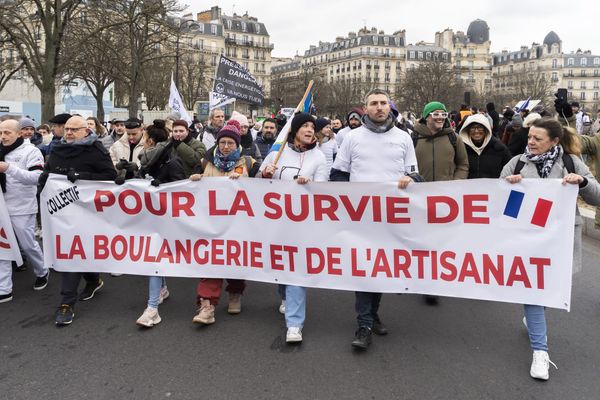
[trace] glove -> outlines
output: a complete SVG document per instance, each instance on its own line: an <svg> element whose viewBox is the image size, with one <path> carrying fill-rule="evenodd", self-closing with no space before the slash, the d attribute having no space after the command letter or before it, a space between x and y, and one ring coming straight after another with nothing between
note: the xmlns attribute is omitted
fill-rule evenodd
<svg viewBox="0 0 600 400"><path fill-rule="evenodd" d="M72 169L70 169L67 174L67 178L70 182L74 183L80 178L80 174L76 171Z"/></svg>
<svg viewBox="0 0 600 400"><path fill-rule="evenodd" d="M182 141L178 140L173 139L172 141L172 145L175 149L176 148L182 143L180 142Z"/></svg>
<svg viewBox="0 0 600 400"><path fill-rule="evenodd" d="M120 176L116 178L114 182L116 183L114 184L121 185L125 183L125 178L122 176Z"/></svg>
<svg viewBox="0 0 600 400"><path fill-rule="evenodd" d="M157 179L153 179L150 183L152 186L157 187L160 185L160 181Z"/></svg>
<svg viewBox="0 0 600 400"><path fill-rule="evenodd" d="M117 170L121 170L125 169L128 163L127 160L123 159L120 159L118 163L115 166L115 167Z"/></svg>
<svg viewBox="0 0 600 400"><path fill-rule="evenodd" d="M571 105L565 100L563 99L557 98L554 102L555 109L560 116L564 116L565 118L569 118L573 116L573 113Z"/></svg>

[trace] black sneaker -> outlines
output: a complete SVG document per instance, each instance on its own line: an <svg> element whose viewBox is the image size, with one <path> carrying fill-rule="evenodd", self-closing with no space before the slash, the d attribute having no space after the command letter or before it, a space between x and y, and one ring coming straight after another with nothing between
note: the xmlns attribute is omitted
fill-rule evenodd
<svg viewBox="0 0 600 400"><path fill-rule="evenodd" d="M41 277L37 277L34 284L33 289L37 291L42 290L47 287L50 270L48 270L48 271L45 275Z"/></svg>
<svg viewBox="0 0 600 400"><path fill-rule="evenodd" d="M11 293L0 295L0 303L8 302L12 300L13 299L12 292Z"/></svg>
<svg viewBox="0 0 600 400"><path fill-rule="evenodd" d="M85 301L89 300L93 298L96 292L102 288L104 284L101 278L97 283L87 283L84 289L80 295L79 298L80 301Z"/></svg>
<svg viewBox="0 0 600 400"><path fill-rule="evenodd" d="M351 344L353 348L364 350L368 348L371 343L371 330L366 327L361 327L355 332L355 337Z"/></svg>
<svg viewBox="0 0 600 400"><path fill-rule="evenodd" d="M71 324L75 315L74 311L72 307L66 304L61 304L56 313L55 322L57 326L62 326Z"/></svg>
<svg viewBox="0 0 600 400"><path fill-rule="evenodd" d="M382 320L375 320L373 325L372 332L373 333L377 335L383 336L388 334L388 330L386 326L380 321Z"/></svg>
<svg viewBox="0 0 600 400"><path fill-rule="evenodd" d="M435 306L439 304L439 296L428 295L424 295L425 302L426 304L431 306Z"/></svg>

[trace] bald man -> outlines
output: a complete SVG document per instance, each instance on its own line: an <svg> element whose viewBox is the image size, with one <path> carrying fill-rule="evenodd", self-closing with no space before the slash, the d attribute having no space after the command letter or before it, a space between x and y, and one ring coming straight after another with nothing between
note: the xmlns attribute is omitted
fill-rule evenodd
<svg viewBox="0 0 600 400"><path fill-rule="evenodd" d="M88 129L86 120L78 115L68 119L64 126L64 135L62 141L53 147L39 181L38 190L42 190L47 180L49 173L56 173L66 175L68 180L74 183L79 179L88 180L102 180L113 181L116 177L116 172L108 152L92 131ZM74 307L77 300L85 301L93 298L95 293L104 285L98 273L64 272L61 275L61 289L62 301L56 313L55 325L70 325L75 315ZM78 286L82 277L86 280L86 285L82 293L78 295Z"/></svg>
<svg viewBox="0 0 600 400"><path fill-rule="evenodd" d="M43 264L43 253L34 235L38 207L36 197L36 186L44 165L43 155L39 149L24 140L17 120L7 120L0 123L0 185L3 192L6 205L14 232L20 247L25 254L36 275L36 279L33 286L33 290L42 290L48 285L49 269ZM10 260L0 260L0 303L12 301L12 264Z"/></svg>

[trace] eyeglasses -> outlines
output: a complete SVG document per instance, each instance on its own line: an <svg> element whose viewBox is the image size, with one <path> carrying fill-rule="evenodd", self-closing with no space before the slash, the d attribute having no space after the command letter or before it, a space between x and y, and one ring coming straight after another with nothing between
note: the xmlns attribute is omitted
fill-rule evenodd
<svg viewBox="0 0 600 400"><path fill-rule="evenodd" d="M66 132L75 132L82 129L87 129L87 127L76 127L78 128L65 127L64 130Z"/></svg>
<svg viewBox="0 0 600 400"><path fill-rule="evenodd" d="M434 118L446 118L448 117L448 113L444 112L433 112L429 114L429 115Z"/></svg>
<svg viewBox="0 0 600 400"><path fill-rule="evenodd" d="M472 131L479 131L484 132L486 128L478 126L474 126L469 129Z"/></svg>
<svg viewBox="0 0 600 400"><path fill-rule="evenodd" d="M232 147L237 146L237 143L233 141L220 141L219 144L220 146L227 147Z"/></svg>

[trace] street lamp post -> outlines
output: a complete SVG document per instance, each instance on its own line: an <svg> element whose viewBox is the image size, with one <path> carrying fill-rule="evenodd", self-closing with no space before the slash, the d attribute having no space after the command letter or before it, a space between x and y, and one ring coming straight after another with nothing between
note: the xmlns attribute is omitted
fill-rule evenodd
<svg viewBox="0 0 600 400"><path fill-rule="evenodd" d="M179 51L180 47L180 41L182 30L184 26L184 24L192 23L196 23L198 22L192 19L186 19L184 20L180 20L179 25L177 31L176 50L175 59L176 57L175 79L175 84L178 89L179 89L179 71L180 55Z"/></svg>

